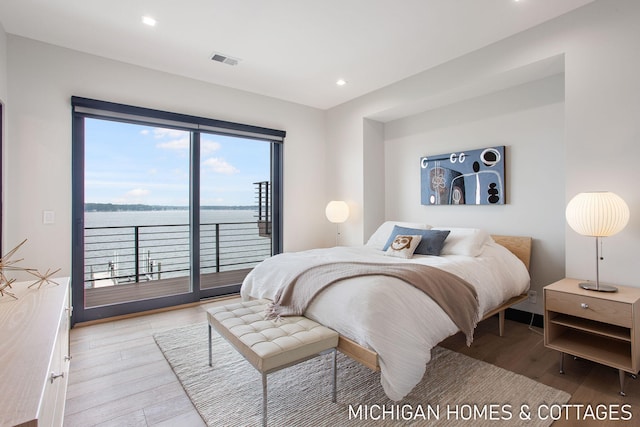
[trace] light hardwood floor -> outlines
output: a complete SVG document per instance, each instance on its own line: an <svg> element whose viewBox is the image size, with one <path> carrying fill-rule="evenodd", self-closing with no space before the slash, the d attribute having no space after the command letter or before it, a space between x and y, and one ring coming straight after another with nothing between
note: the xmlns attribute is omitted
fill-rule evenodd
<svg viewBox="0 0 640 427"><path fill-rule="evenodd" d="M156 332L206 320L205 312L210 306L230 302L225 300L177 310L74 328L71 332L71 346L72 358L65 414L65 426L184 426L195 427L204 425L152 337ZM505 336L499 338L497 317L486 320L478 326L472 346L467 348L461 333L444 341L443 346L526 376L572 394L571 404L631 404L634 422L640 421L640 380L627 379L627 397L618 396L618 371L599 365L566 357L565 362L565 375L558 373L559 354L544 347L540 328L530 329L528 325L507 320ZM621 426L622 422L584 421L579 426ZM554 422L554 426L575 426L576 421L560 421Z"/></svg>

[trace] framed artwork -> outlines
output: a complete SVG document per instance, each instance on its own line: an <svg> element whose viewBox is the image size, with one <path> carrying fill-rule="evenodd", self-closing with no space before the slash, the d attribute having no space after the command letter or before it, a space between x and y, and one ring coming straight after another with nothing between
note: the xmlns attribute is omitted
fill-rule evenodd
<svg viewBox="0 0 640 427"><path fill-rule="evenodd" d="M504 157L504 146L498 146L423 157L420 160L421 174L421 204L426 205L496 205L505 204Z"/></svg>

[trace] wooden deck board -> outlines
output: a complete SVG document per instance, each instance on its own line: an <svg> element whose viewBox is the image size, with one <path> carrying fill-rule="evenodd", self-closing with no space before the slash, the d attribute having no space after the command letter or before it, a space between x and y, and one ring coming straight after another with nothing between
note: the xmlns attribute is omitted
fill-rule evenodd
<svg viewBox="0 0 640 427"><path fill-rule="evenodd" d="M118 285L87 289L85 291L85 307L90 308L121 303L167 296L190 292L189 277L181 277L122 284ZM201 289L209 289L221 286L226 286L230 284L240 284L252 269L240 269L224 272L204 274L201 277Z"/></svg>

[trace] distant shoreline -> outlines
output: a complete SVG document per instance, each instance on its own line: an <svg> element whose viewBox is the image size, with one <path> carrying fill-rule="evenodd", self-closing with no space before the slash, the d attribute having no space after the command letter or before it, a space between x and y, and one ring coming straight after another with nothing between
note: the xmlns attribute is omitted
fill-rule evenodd
<svg viewBox="0 0 640 427"><path fill-rule="evenodd" d="M168 211L189 210L188 206L149 205L141 204L123 204L101 203L86 203L84 210L86 212L114 212L137 211ZM200 210L257 210L257 206L221 206L216 205L212 206L201 206Z"/></svg>

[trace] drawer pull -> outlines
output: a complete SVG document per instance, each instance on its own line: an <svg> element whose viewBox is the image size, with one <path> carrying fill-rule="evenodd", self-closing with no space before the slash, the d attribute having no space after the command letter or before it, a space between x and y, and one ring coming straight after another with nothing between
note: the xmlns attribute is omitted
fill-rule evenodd
<svg viewBox="0 0 640 427"><path fill-rule="evenodd" d="M581 303L581 307L584 309L588 309L589 307L590 306L586 303Z"/></svg>

